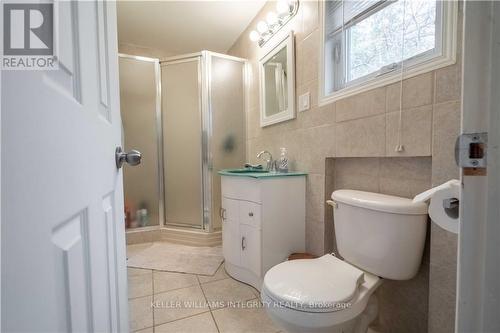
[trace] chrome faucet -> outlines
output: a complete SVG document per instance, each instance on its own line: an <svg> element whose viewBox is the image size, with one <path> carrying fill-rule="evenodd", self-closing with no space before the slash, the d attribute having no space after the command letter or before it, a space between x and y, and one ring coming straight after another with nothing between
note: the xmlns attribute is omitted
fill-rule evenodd
<svg viewBox="0 0 500 333"><path fill-rule="evenodd" d="M275 171L275 161L273 161L273 159L272 155L269 151L265 150L263 151L262 151L257 154L257 158L266 162L266 170L271 172ZM269 155L267 159L264 159L262 156L265 154Z"/></svg>

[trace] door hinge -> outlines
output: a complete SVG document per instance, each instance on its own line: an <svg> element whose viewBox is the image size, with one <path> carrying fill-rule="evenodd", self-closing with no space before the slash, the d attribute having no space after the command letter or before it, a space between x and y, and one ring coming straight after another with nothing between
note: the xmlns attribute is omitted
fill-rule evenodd
<svg viewBox="0 0 500 333"><path fill-rule="evenodd" d="M455 146L455 159L458 166L464 169L464 175L486 175L487 161L487 147L488 135L487 131L482 133L465 133L458 136Z"/></svg>

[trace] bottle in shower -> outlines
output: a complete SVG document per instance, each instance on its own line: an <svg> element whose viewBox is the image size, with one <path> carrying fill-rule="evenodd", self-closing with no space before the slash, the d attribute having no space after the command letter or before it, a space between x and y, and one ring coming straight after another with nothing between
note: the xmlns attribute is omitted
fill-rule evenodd
<svg viewBox="0 0 500 333"><path fill-rule="evenodd" d="M287 149L283 147L284 148L280 148L280 152L281 150L279 161L278 159L277 171L283 173L287 173L289 168L289 163L287 155Z"/></svg>

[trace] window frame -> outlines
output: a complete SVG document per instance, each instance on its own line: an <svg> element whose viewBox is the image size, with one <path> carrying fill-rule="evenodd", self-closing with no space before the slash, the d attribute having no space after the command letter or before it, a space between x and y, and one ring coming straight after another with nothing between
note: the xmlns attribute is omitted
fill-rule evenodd
<svg viewBox="0 0 500 333"><path fill-rule="evenodd" d="M458 6L458 0L447 1L437 0L440 4L436 17L440 16L441 20L441 24L436 25L436 48L425 52L404 60L404 69L403 78L408 78L454 64L456 60L457 34ZM326 95L325 88L325 78L327 74L325 70L325 1L320 1L320 31L319 76L319 84L318 95L319 106L325 105L340 99L399 81L401 78L401 62L391 64L382 68L378 71L369 74L346 83L345 87ZM349 21L346 28L372 15L378 11L383 9L388 3L382 2L378 2L361 14ZM343 60L344 66L347 62L346 59ZM395 66L392 68L386 68L390 66ZM348 69L344 68L344 72Z"/></svg>

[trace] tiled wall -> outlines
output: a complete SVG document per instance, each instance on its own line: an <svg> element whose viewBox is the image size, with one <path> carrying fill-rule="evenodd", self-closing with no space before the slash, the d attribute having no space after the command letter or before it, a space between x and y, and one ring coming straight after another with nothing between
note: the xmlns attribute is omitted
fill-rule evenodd
<svg viewBox="0 0 500 333"><path fill-rule="evenodd" d="M457 235L446 231L432 223L431 228L430 266L429 285L429 333L454 332L455 326L455 312L458 239ZM433 157L432 180L433 187L453 178L458 179L460 174L454 160L454 142L460 130L460 100L454 100L437 104L434 109L433 126ZM451 80L456 80L460 83L460 71L456 69L443 69L443 75L449 76ZM461 92L456 92L453 98L459 98Z"/></svg>
<svg viewBox="0 0 500 333"><path fill-rule="evenodd" d="M453 144L459 128L461 71L459 54L457 64L405 80L403 84L403 129L402 138L405 149L402 153L396 152L400 84L394 84L369 91L320 107L317 100L319 35L319 6L317 1L301 1L298 13L285 29L292 29L295 33L296 75L296 97L308 91L311 95L311 109L297 115L296 119L264 128L259 125L258 45L249 40L248 34L267 13L275 8L275 2L268 2L232 47L229 54L249 59L251 63L249 110L247 117L247 157L250 162L257 162L255 156L260 150L267 149L277 157L280 147L288 147L293 169L308 171L306 213L306 236L307 250L318 255L331 250L333 225L328 222L328 211L325 205L325 199L331 191L330 179L337 177L337 183L388 193L410 196L428 187L458 176L458 171L453 161ZM417 278L411 281L385 284L402 286L396 294L404 298L418 310L400 313L395 307L391 313L396 313L400 323L409 317L414 318L410 322L420 322L413 328L407 327L408 332L428 326L429 332L452 332L454 319L456 251L456 236L431 226L428 274L423 268ZM347 167L345 175L331 175L328 167L344 158L373 158L339 162L353 164L371 171L354 176L354 170ZM402 328L395 322L391 325L388 314L382 311L379 319L389 332ZM394 177L392 169L413 174L412 179ZM381 304L389 304L390 297L381 292ZM370 172L378 172L378 177L374 177ZM420 156L425 158L406 158ZM329 158L336 158L332 163Z"/></svg>

